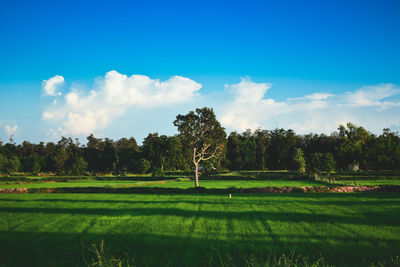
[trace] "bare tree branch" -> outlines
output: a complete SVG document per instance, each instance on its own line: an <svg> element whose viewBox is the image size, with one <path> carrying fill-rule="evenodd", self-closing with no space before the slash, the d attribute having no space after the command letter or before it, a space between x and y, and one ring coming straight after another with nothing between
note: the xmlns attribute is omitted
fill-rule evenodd
<svg viewBox="0 0 400 267"><path fill-rule="evenodd" d="M215 156L216 156L217 151L220 149L222 149L222 145L220 146L216 146L216 147L213 153L208 157L201 159L205 161L210 159Z"/></svg>

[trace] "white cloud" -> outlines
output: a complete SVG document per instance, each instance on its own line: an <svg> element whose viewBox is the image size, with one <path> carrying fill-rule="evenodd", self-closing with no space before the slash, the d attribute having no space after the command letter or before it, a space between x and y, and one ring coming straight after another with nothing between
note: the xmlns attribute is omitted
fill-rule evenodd
<svg viewBox="0 0 400 267"><path fill-rule="evenodd" d="M293 98L289 98L288 101L300 101L304 100L305 101L310 100L314 101L321 100L325 100L329 98L330 97L334 96L333 94L325 93L312 93L314 94L303 96L304 97Z"/></svg>
<svg viewBox="0 0 400 267"><path fill-rule="evenodd" d="M42 118L46 120L54 120L59 123L63 134L82 135L87 135L107 127L112 120L124 114L127 110L133 106L149 108L162 106L186 102L191 100L198 95L201 85L188 78L178 76L174 76L164 82L157 79L152 79L143 75L133 75L129 76L121 74L116 71L111 71L106 74L104 78L97 80L95 87L88 95L72 87L65 96L62 103L54 103L43 112ZM52 131L49 135L53 135Z"/></svg>
<svg viewBox="0 0 400 267"><path fill-rule="evenodd" d="M365 86L354 92L348 92L343 95L344 100L345 104L358 107L378 106L382 106L390 104L391 102L381 101L387 98L391 97L400 93L400 89L392 84L379 84L381 85L369 86ZM394 104L396 103L391 103Z"/></svg>
<svg viewBox="0 0 400 267"><path fill-rule="evenodd" d="M136 118L129 122L147 132L152 131L162 124L162 131L169 125L168 132L174 129L171 122L165 125L165 120L173 116L169 112L183 113L196 107L213 106L220 121L227 130L238 130L255 129L259 127L266 129L281 128L292 129L301 134L312 132L319 133L323 132L328 134L336 130L339 125L344 122L352 122L376 133L381 132L383 128L400 126L400 87L392 84L382 84L363 87L357 90L339 94L332 94L328 92L317 92L299 97L279 101L268 96L269 90L274 90L270 83L257 83L248 78L242 78L238 84L225 85L225 91L200 97L199 91L202 85L190 79L179 76L175 76L163 81L142 75L134 75L128 76L112 70L99 79L95 80L95 84L90 90L78 85L74 85L61 97L49 104L42 114L44 120L51 123L51 128L47 133L48 138L54 140L63 135L87 136L90 132L100 136L104 131L118 133L120 132L109 126L114 122L126 124L126 118ZM126 131L129 127L125 125L121 125Z"/></svg>
<svg viewBox="0 0 400 267"><path fill-rule="evenodd" d="M164 82L157 79L155 80L143 75L133 75L129 77L126 75L121 74L116 71L111 71L106 74L104 82L104 91L107 103L114 103L120 105L125 105L152 106L156 106L177 103L186 101L194 96L196 91L200 90L201 85L188 78L179 76L175 76Z"/></svg>
<svg viewBox="0 0 400 267"><path fill-rule="evenodd" d="M227 90L227 91L235 95L235 102L240 103L254 103L262 99L265 94L267 90L271 88L271 84L265 83L256 83L251 81L250 78L246 77L247 78L241 78L241 79L240 83L231 85L224 85Z"/></svg>
<svg viewBox="0 0 400 267"><path fill-rule="evenodd" d="M255 129L260 127L260 126L257 122L253 121L249 121L245 116L239 116L234 112L229 112L224 114L221 118L221 122L223 125L230 126L236 129L243 131L247 129Z"/></svg>
<svg viewBox="0 0 400 267"><path fill-rule="evenodd" d="M42 85L45 95L52 96L61 95L61 94L58 90L61 84L62 85L64 82L64 77L59 75L56 75L47 80L43 80Z"/></svg>
<svg viewBox="0 0 400 267"><path fill-rule="evenodd" d="M8 137L9 137L16 134L18 130L18 125L5 125L5 131Z"/></svg>
<svg viewBox="0 0 400 267"><path fill-rule="evenodd" d="M257 84L248 78L241 80L239 84L226 85L227 91L235 97L231 103L224 104L219 110L221 123L230 130L236 130L243 131L247 129L255 129L259 127L266 129L272 129L278 127L294 129L297 133L323 132L328 134L337 129L340 123L347 122L352 122L365 127L374 132L381 132L383 128L400 125L400 102L389 101L391 97L400 96L400 87L392 84L383 84L363 87L358 90L337 95L323 92L319 92L301 97L295 98L290 98L285 101L277 101L265 98L265 94L271 86L265 83Z"/></svg>
<svg viewBox="0 0 400 267"><path fill-rule="evenodd" d="M61 135L62 136L64 131L63 130L61 127L56 128L58 129L52 129L54 128L49 129L46 133L47 139L48 141L52 141L61 139Z"/></svg>

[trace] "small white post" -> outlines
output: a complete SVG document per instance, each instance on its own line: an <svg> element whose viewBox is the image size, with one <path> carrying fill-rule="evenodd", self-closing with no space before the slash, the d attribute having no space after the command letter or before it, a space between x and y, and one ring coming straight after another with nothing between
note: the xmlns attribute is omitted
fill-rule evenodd
<svg viewBox="0 0 400 267"><path fill-rule="evenodd" d="M231 192L229 195L229 198L231 198Z"/></svg>

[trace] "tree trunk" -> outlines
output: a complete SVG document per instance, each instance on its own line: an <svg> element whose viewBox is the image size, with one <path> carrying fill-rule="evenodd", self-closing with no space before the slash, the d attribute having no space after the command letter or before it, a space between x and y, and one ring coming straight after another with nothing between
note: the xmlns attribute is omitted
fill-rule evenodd
<svg viewBox="0 0 400 267"><path fill-rule="evenodd" d="M198 174L198 164L195 163L195 169L194 173L195 179L195 187L199 187Z"/></svg>
<svg viewBox="0 0 400 267"><path fill-rule="evenodd" d="M193 151L193 163L195 166L194 174L195 182L195 187L198 187L199 186L198 177L198 165L200 161L201 160L197 161L196 160L196 148L194 148Z"/></svg>

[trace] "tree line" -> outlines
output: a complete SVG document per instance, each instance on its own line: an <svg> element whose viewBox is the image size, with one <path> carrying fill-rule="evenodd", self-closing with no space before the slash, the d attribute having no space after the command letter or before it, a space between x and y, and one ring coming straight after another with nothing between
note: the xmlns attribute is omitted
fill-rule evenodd
<svg viewBox="0 0 400 267"><path fill-rule="evenodd" d="M227 136L219 129L218 138L222 141L218 142L219 155L201 163L205 169L232 170L297 170L301 173L305 173L306 168L316 176L322 172L358 170L400 170L400 138L399 133L386 129L379 135L372 134L360 126L349 123L339 126L338 130L329 135L321 134L312 134L300 135L291 130L282 129L246 131L242 133L232 132ZM181 128L192 124L182 122L182 118L188 119L190 114L184 116L178 115L175 124L180 128L180 134L169 136L151 133L144 139L142 145L138 145L134 137L115 140L107 138L97 138L92 134L88 136L86 144L81 144L78 139L62 137L58 142L39 143L35 144L27 141L17 144L11 140L6 143L0 142L0 172L7 174L18 172L23 172L35 174L42 173L55 173L61 175L77 175L107 173L122 175L126 173L152 173L156 176L162 176L165 171L193 171L193 147L187 145L187 138ZM217 136L209 135L209 141Z"/></svg>
<svg viewBox="0 0 400 267"><path fill-rule="evenodd" d="M347 122L347 125L340 125L338 130L329 135L323 134L314 134L298 135L292 130L279 129L269 130L256 130L252 133L249 129L243 133L231 132L227 139L226 158L227 168L233 170L257 170L270 169L275 170L282 169L293 170L298 169L299 162L295 159L296 151L300 149L305 159L309 162L316 154L320 154L326 157L331 157L334 162L334 169L344 171L357 169L370 170L396 170L400 169L400 137L398 132L394 132L389 129L383 129L382 134L376 135L369 132L362 127Z"/></svg>

